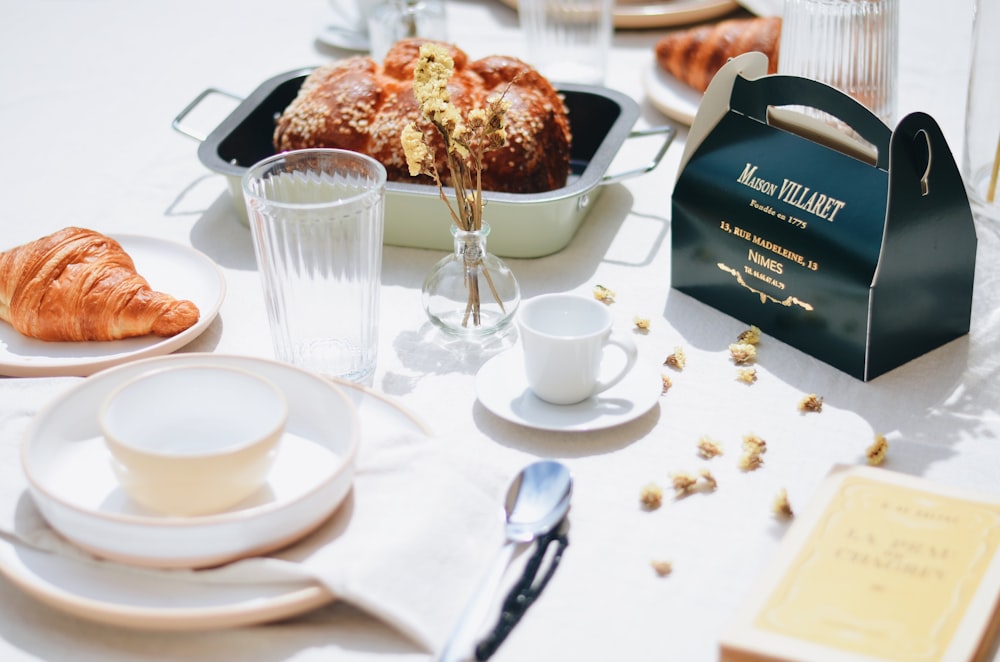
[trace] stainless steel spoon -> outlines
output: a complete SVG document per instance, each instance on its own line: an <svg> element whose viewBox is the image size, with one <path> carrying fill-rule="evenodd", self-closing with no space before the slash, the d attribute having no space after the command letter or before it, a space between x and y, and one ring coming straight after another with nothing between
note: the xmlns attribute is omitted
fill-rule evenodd
<svg viewBox="0 0 1000 662"><path fill-rule="evenodd" d="M520 471L509 487L504 507L506 520L505 529L506 542L499 551L490 569L463 612L450 638L438 658L438 662L458 662L471 654L475 637L486 616L493 598L516 549L519 545L531 543L537 537L546 533L562 520L569 508L572 489L572 478L568 469L560 462L545 460L530 464Z"/></svg>

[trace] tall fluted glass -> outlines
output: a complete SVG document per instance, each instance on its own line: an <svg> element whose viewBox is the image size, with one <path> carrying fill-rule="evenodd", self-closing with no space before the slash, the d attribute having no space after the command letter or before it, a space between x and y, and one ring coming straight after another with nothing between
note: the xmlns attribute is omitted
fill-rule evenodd
<svg viewBox="0 0 1000 662"><path fill-rule="evenodd" d="M898 0L785 0L778 63L778 73L806 77L828 84L855 98L891 126L896 120L898 65Z"/></svg>
<svg viewBox="0 0 1000 662"><path fill-rule="evenodd" d="M251 167L242 179L244 193L276 358L324 375L362 383L369 382L376 364L377 350L386 171L380 163L359 153L329 149L311 149L283 153L266 159Z"/></svg>

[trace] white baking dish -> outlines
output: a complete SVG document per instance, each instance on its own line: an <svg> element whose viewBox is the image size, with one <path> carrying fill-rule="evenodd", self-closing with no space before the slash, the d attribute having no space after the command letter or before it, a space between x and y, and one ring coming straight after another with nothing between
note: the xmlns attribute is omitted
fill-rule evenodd
<svg viewBox="0 0 1000 662"><path fill-rule="evenodd" d="M520 194L488 192L483 196L488 200L484 217L491 226L489 250L498 256L526 258L556 253L567 245L601 193L603 185L648 172L658 165L676 133L672 126L662 126L636 132L632 128L638 116L638 104L628 96L604 87L562 84L557 87L566 100L573 137L570 180L565 187L544 193ZM201 93L173 120L174 129L201 140L198 157L207 168L227 176L235 207L243 223L247 222L240 181L247 167L274 153L272 138L275 120L293 99L311 68L283 73L264 82L203 139L183 124L184 118L210 94L234 95L212 88ZM435 186L391 181L386 186L385 244L444 250L452 250L451 221ZM664 141L649 164L616 175L606 171L626 138L661 134Z"/></svg>

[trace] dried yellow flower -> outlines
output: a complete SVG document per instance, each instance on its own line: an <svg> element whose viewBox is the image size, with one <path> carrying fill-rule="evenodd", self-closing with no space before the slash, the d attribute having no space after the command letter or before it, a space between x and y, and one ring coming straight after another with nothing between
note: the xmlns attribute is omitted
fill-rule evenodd
<svg viewBox="0 0 1000 662"><path fill-rule="evenodd" d="M772 507L773 512L778 516L787 519L792 518L794 514L787 496L787 492L785 488L782 488L779 492L774 501Z"/></svg>
<svg viewBox="0 0 1000 662"><path fill-rule="evenodd" d="M763 464L763 454L767 451L766 441L755 435L752 434L743 436L743 452L739 461L739 467L744 471L751 471L760 468Z"/></svg>
<svg viewBox="0 0 1000 662"><path fill-rule="evenodd" d="M649 483L643 487L640 493L640 502L643 507L648 510L654 510L658 508L662 505L663 492L661 488L654 483Z"/></svg>
<svg viewBox="0 0 1000 662"><path fill-rule="evenodd" d="M761 335L761 330L752 324L748 329L740 333L737 338L737 342L740 343L755 345L759 344Z"/></svg>
<svg viewBox="0 0 1000 662"><path fill-rule="evenodd" d="M737 372L737 380L747 384L754 384L757 380L757 369L752 367L750 368L740 368Z"/></svg>
<svg viewBox="0 0 1000 662"><path fill-rule="evenodd" d="M673 385L672 380L669 376L661 374L662 385L662 389L661 394L666 394Z"/></svg>
<svg viewBox="0 0 1000 662"><path fill-rule="evenodd" d="M614 302L616 293L603 285L596 285L593 290L593 294L596 299L609 304Z"/></svg>
<svg viewBox="0 0 1000 662"><path fill-rule="evenodd" d="M798 409L803 412L822 412L823 398L818 396L815 394L810 394L801 399L798 405Z"/></svg>
<svg viewBox="0 0 1000 662"><path fill-rule="evenodd" d="M632 319L634 323L638 330L647 331L650 329L651 323L650 319L636 316Z"/></svg>
<svg viewBox="0 0 1000 662"><path fill-rule="evenodd" d="M707 436L702 436L697 443L698 453L704 458L709 459L723 454L722 445Z"/></svg>
<svg viewBox="0 0 1000 662"><path fill-rule="evenodd" d="M866 453L868 464L875 466L882 464L888 452L888 443L885 437L881 434L877 434L872 445L868 447Z"/></svg>
<svg viewBox="0 0 1000 662"><path fill-rule="evenodd" d="M425 142L424 135L412 122L403 128L401 139L410 175L415 176L428 171L433 167L433 155Z"/></svg>
<svg viewBox="0 0 1000 662"><path fill-rule="evenodd" d="M743 437L742 444L744 451L754 452L760 454L766 452L767 448L766 441L754 434L748 434Z"/></svg>
<svg viewBox="0 0 1000 662"><path fill-rule="evenodd" d="M673 486L677 496L682 496L692 491L698 481L698 477L688 472L677 472L671 476Z"/></svg>
<svg viewBox="0 0 1000 662"><path fill-rule="evenodd" d="M669 366L681 372L686 366L686 355L684 349L678 345L672 354L668 355L664 361L664 365Z"/></svg>
<svg viewBox="0 0 1000 662"><path fill-rule="evenodd" d="M763 459L759 453L751 451L744 451L740 458L738 466L742 471L752 471L760 468L763 464Z"/></svg>
<svg viewBox="0 0 1000 662"><path fill-rule="evenodd" d="M717 488L718 484L716 479L709 469L705 468L699 469L699 474L701 478L705 483L709 489L714 491Z"/></svg>
<svg viewBox="0 0 1000 662"><path fill-rule="evenodd" d="M757 351L755 346L749 343L742 342L729 345L729 350L732 360L737 364L745 364L752 363L756 358Z"/></svg>
<svg viewBox="0 0 1000 662"><path fill-rule="evenodd" d="M672 573L672 562L665 560L651 560L651 566L658 576L664 577Z"/></svg>

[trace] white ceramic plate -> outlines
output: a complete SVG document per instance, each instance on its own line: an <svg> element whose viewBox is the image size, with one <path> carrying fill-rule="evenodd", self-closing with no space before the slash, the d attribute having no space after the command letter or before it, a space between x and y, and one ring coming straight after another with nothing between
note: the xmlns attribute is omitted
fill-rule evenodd
<svg viewBox="0 0 1000 662"><path fill-rule="evenodd" d="M0 375L20 377L45 376L85 376L126 361L169 353L183 347L203 333L217 316L226 292L226 282L220 269L210 258L193 248L155 238L131 235L113 235L133 259L138 272L146 278L152 288L195 303L200 311L199 321L192 327L172 337L147 336L107 342L47 342L25 337L4 322L0 322Z"/></svg>
<svg viewBox="0 0 1000 662"><path fill-rule="evenodd" d="M654 57L643 73L643 84L648 100L660 111L672 119L690 126L693 122L703 95L693 88L678 80L661 68Z"/></svg>
<svg viewBox="0 0 1000 662"><path fill-rule="evenodd" d="M34 550L0 538L0 571L16 585L45 604L88 620L126 627L153 630L189 631L244 626L286 618L312 610L335 599L325 588L310 582L267 583L258 586L222 584L210 585L193 582L176 582L149 574L121 572L119 568L85 563L54 554ZM356 406L363 429L430 434L429 430L416 416L384 397L355 384L340 383L344 394ZM215 358L245 366L254 359L220 357Z"/></svg>
<svg viewBox="0 0 1000 662"><path fill-rule="evenodd" d="M133 565L157 567L200 567L220 564L246 556L259 555L290 544L322 523L344 499L353 481L354 463L360 441L360 425L355 408L339 386L318 376L286 364L260 359L199 354L183 354L149 359L110 369L84 380L41 410L33 421L22 444L22 462L32 496L40 512L54 529L78 546L98 556ZM100 405L116 386L137 375L162 367L197 363L239 366L269 379L285 392L289 405L289 416L274 465L265 486L236 506L221 513L195 517L169 517L146 511L127 496L115 477L96 417ZM169 401L152 405L170 407Z"/></svg>
<svg viewBox="0 0 1000 662"><path fill-rule="evenodd" d="M639 364L620 382L606 391L574 405L554 405L537 398L527 386L523 366L523 355L518 347L492 358L480 369L476 379L477 398L489 411L502 418L527 427L556 431L588 431L608 428L629 422L648 412L657 403L662 393L662 378L658 372L645 365Z"/></svg>
<svg viewBox="0 0 1000 662"><path fill-rule="evenodd" d="M739 8L739 4L734 0L618 0L615 4L613 12L614 27L619 28L647 28L683 25L708 20L722 16ZM517 0L502 0L508 7L517 8Z"/></svg>

